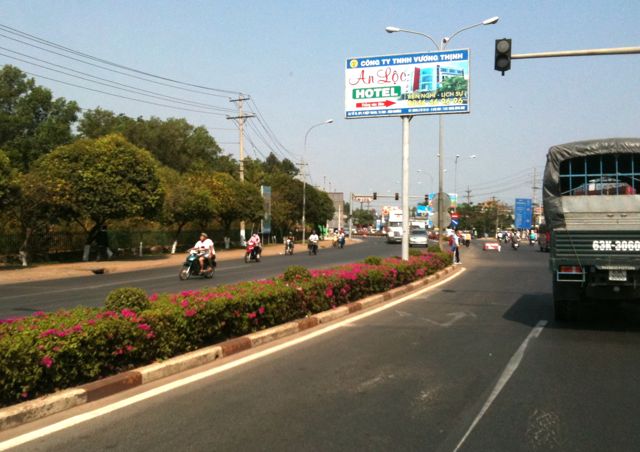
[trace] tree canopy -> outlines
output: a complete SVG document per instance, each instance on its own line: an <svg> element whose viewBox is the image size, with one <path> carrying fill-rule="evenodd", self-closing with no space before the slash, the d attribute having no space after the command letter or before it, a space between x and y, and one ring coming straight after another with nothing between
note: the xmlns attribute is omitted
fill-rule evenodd
<svg viewBox="0 0 640 452"><path fill-rule="evenodd" d="M28 171L32 163L40 157L60 145L71 142L73 138L71 126L77 119L79 108L75 102L67 101L63 98L54 98L50 90L36 85L34 80L14 66L6 65L0 71L0 147L6 151L14 167L24 171Z"/></svg>

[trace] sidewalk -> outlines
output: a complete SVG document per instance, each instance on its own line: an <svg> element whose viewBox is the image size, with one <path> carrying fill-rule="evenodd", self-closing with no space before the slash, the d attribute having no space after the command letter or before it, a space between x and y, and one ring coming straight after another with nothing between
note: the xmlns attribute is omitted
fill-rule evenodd
<svg viewBox="0 0 640 452"><path fill-rule="evenodd" d="M175 267L177 271L186 258L186 253L177 253L173 255L151 255L124 260L97 261L50 264L37 264L33 266L22 268L2 269L0 266L0 285L78 277L106 273L117 273L162 268ZM245 249L220 250L216 249L216 257L217 261L242 260L245 253ZM284 245L279 244L264 246L262 256L276 256L284 253ZM331 247L331 240L320 241L320 248L326 248ZM306 251L306 247L296 243L295 252ZM347 241L347 245L359 243L357 239Z"/></svg>

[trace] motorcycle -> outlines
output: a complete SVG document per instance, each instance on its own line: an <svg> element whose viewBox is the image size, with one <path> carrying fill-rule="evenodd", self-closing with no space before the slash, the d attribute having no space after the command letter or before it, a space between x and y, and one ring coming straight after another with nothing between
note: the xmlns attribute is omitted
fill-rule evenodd
<svg viewBox="0 0 640 452"><path fill-rule="evenodd" d="M289 239L286 239L285 244L285 255L293 255L294 245L294 244L293 240Z"/></svg>
<svg viewBox="0 0 640 452"><path fill-rule="evenodd" d="M191 250L188 255L179 273L179 280L186 280L193 276L201 276L208 279L213 278L216 264L214 255L212 260L205 258L205 268L201 271L199 258L205 254L196 250Z"/></svg>
<svg viewBox="0 0 640 452"><path fill-rule="evenodd" d="M513 250L518 250L519 246L520 245L518 241L514 241L513 243L512 241L512 246Z"/></svg>
<svg viewBox="0 0 640 452"><path fill-rule="evenodd" d="M318 246L317 242L309 242L308 245L308 249L309 255L316 255L318 251Z"/></svg>
<svg viewBox="0 0 640 452"><path fill-rule="evenodd" d="M244 259L245 263L250 263L251 261L260 262L261 256L261 247L254 244L247 244L245 255Z"/></svg>

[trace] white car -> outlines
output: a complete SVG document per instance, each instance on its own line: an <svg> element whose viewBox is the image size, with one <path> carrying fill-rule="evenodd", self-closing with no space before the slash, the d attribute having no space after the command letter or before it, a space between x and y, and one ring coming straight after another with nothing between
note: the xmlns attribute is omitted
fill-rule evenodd
<svg viewBox="0 0 640 452"><path fill-rule="evenodd" d="M409 247L418 246L422 246L426 247L428 243L428 239L426 231L421 229L411 230L409 237Z"/></svg>

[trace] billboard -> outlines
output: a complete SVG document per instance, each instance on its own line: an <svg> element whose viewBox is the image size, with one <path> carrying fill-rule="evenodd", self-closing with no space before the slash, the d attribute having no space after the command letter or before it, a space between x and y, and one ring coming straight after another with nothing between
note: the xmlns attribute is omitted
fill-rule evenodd
<svg viewBox="0 0 640 452"><path fill-rule="evenodd" d="M345 115L346 119L377 117L453 113L469 113L469 49L434 52L351 58L346 60L345 86Z"/></svg>
<svg viewBox="0 0 640 452"><path fill-rule="evenodd" d="M527 229L531 228L532 224L532 214L533 212L532 199L526 198L516 198L515 203L515 229Z"/></svg>

